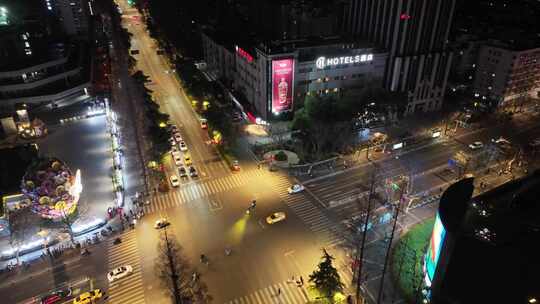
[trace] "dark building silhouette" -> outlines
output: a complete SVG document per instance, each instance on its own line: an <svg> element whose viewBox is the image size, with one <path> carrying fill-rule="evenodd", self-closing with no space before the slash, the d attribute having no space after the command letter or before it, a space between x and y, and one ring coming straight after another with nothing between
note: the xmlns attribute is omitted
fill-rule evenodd
<svg viewBox="0 0 540 304"><path fill-rule="evenodd" d="M425 261L426 281L430 286L428 293L432 303L528 303L532 299L540 300L540 285L537 280L540 267L536 245L540 237L540 170L531 175L512 181L472 198L472 178L463 180L451 186L442 196L437 217L441 225L436 224ZM436 257L435 272L430 264L431 257Z"/></svg>

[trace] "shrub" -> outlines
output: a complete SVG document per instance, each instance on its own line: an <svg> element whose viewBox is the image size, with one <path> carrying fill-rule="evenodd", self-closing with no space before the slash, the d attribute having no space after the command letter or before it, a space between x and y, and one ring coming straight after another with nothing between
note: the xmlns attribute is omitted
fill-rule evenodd
<svg viewBox="0 0 540 304"><path fill-rule="evenodd" d="M279 151L279 152L275 154L275 160L278 161L286 161L288 158L286 153L282 151Z"/></svg>

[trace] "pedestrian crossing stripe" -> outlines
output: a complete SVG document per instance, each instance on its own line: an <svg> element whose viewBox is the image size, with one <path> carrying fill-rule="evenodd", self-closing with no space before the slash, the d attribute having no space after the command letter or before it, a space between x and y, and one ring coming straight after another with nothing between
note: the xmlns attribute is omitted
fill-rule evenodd
<svg viewBox="0 0 540 304"><path fill-rule="evenodd" d="M177 190L173 190L164 194L159 194L151 198L151 204L144 207L145 213L151 213L168 208L181 205L195 200L200 198L207 197L215 193L224 192L251 182L256 178L264 178L268 177L264 171L256 170L248 170L241 174L236 174L221 178L211 180L207 180L189 184L182 186Z"/></svg>
<svg viewBox="0 0 540 304"><path fill-rule="evenodd" d="M107 247L107 253L109 270L120 266L129 265L133 267L133 273L126 277L118 281L110 283L108 291L109 299L109 303L114 304L126 303L141 304L145 304L140 258L137 245L136 235L134 230L129 230L121 235L122 242L118 244L114 244L114 238L108 240Z"/></svg>
<svg viewBox="0 0 540 304"><path fill-rule="evenodd" d="M309 201L306 198L304 193L300 193L292 195L286 191L285 182L285 178L280 178L281 184L278 182L274 184L275 190L282 199L304 223L308 226L310 230L316 233L322 243L326 246L334 246L337 241L342 239L341 236L337 235L332 229L334 225L321 210L320 210Z"/></svg>
<svg viewBox="0 0 540 304"><path fill-rule="evenodd" d="M265 288L260 289L245 296L236 298L224 303L227 304L268 304L272 303L289 304L304 304L308 302L306 286L300 287L293 282L288 281L271 285Z"/></svg>

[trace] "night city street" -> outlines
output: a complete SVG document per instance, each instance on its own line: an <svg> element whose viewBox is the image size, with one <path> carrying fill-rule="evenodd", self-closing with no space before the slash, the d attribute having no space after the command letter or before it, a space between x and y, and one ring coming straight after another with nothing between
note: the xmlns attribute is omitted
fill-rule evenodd
<svg viewBox="0 0 540 304"><path fill-rule="evenodd" d="M0 1L0 292L2 303L25 304L206 304L287 304L500 303L533 304L540 300L540 288L536 279L540 264L530 245L540 238L540 38L533 28L539 29L540 1L520 0L509 3L455 0L333 0L329 1L217 0L181 1L134 0Z"/></svg>

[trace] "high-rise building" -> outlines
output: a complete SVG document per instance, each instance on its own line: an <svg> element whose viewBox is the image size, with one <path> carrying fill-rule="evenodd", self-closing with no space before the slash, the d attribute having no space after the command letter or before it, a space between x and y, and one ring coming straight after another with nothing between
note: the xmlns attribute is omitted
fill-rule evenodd
<svg viewBox="0 0 540 304"><path fill-rule="evenodd" d="M478 55L473 86L473 91L476 96L484 99L488 98L497 102L500 107L510 106L517 102L530 98L539 98L540 88L540 48L524 49L518 49L499 44L487 44L480 47Z"/></svg>
<svg viewBox="0 0 540 304"><path fill-rule="evenodd" d="M77 35L86 34L88 30L88 13L89 7L88 0L44 0L47 10L52 11L58 18L66 34L71 35Z"/></svg>
<svg viewBox="0 0 540 304"><path fill-rule="evenodd" d="M455 0L350 0L348 8L345 12L343 25L346 31L353 35L367 40L387 49L389 55L385 73L384 86L392 91L406 92L408 97L407 113L412 113L418 111L431 111L439 109L442 105L453 54L447 48L447 41L455 6Z"/></svg>

